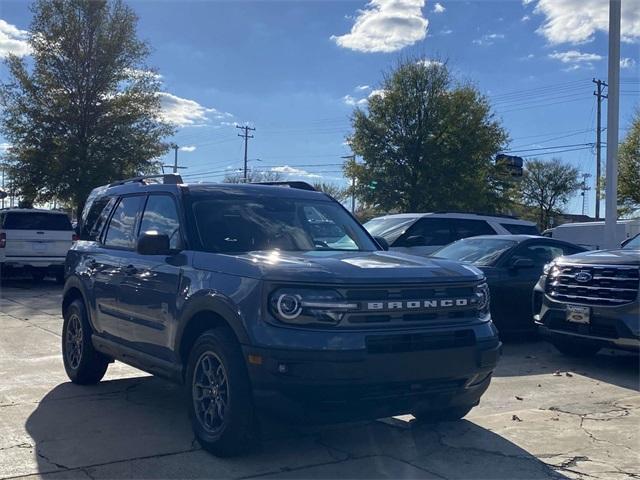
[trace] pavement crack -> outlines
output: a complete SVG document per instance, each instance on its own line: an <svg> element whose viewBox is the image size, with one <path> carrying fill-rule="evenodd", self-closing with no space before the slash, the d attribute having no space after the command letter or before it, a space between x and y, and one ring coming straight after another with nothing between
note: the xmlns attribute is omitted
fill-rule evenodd
<svg viewBox="0 0 640 480"><path fill-rule="evenodd" d="M72 470L72 469L62 464L55 462L46 456L41 452L37 450L36 449L36 453L38 457L53 465L58 468L64 470Z"/></svg>
<svg viewBox="0 0 640 480"><path fill-rule="evenodd" d="M0 448L0 451L4 451L17 448L30 449L35 447L29 443L25 442L22 443L18 444Z"/></svg>

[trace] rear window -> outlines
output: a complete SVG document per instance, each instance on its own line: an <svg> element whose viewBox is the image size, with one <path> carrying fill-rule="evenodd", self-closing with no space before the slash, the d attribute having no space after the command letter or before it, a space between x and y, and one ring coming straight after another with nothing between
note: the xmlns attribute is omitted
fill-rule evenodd
<svg viewBox="0 0 640 480"><path fill-rule="evenodd" d="M6 212L3 228L7 230L38 230L61 231L71 231L72 227L71 223L67 215L62 213L58 214L39 212Z"/></svg>
<svg viewBox="0 0 640 480"><path fill-rule="evenodd" d="M536 226L530 225L515 224L505 223L501 223L501 226L506 229L509 233L513 234L530 235L539 235L539 232Z"/></svg>

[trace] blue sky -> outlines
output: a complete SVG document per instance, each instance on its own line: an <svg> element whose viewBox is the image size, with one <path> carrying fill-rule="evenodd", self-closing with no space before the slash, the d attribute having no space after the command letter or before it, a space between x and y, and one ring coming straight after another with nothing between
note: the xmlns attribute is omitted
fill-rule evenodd
<svg viewBox="0 0 640 480"><path fill-rule="evenodd" d="M243 145L234 124L248 124L257 129L249 144L250 167L257 169L280 169L293 178L344 183L340 169L341 156L350 153L344 142L354 104L366 108L366 97L379 86L383 71L389 70L402 56L421 55L437 60L447 60L459 80L472 82L492 99L495 112L511 135L510 149L527 156L562 157L586 173L595 174L594 151L589 145L595 138L595 100L591 78L607 79L607 0L426 1L420 0L286 1L128 1L140 17L139 35L153 47L149 64L162 74L166 117L180 127L174 141L185 149L179 152L179 162L189 168L182 172L192 180L220 180L226 170L241 168ZM623 137L640 98L640 0L623 0L621 128ZM27 2L4 0L0 4L0 57L10 51L29 54L23 43L31 20ZM582 200L577 198L568 205L571 212L580 213ZM594 212L594 191L589 192L589 212ZM0 78L6 78L6 67L0 67Z"/></svg>

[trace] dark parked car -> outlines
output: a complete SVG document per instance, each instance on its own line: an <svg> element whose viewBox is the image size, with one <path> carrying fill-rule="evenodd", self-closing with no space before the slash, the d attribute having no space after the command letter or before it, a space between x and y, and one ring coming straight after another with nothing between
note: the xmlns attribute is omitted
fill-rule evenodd
<svg viewBox="0 0 640 480"><path fill-rule="evenodd" d="M93 191L82 216L82 240L76 243L66 258L67 279L63 296L63 360L68 375L75 384L99 383L113 358L187 385L189 413L197 439L205 449L221 455L232 454L250 445L256 430L255 405L305 416L346 419L373 418L409 412L424 420L460 419L476 404L489 385L501 345L489 314L488 291L482 271L456 262L385 252L339 202L307 185L284 186L212 184L185 185L178 176L166 176L156 185L148 178L132 179ZM314 227L317 217L342 231L335 241Z"/></svg>
<svg viewBox="0 0 640 480"><path fill-rule="evenodd" d="M562 257L546 266L544 272L535 288L533 299L536 322L542 335L548 338L563 354L571 356L592 356L604 347L640 352L640 234L623 242L621 249L612 250L592 251L569 257Z"/></svg>
<svg viewBox="0 0 640 480"><path fill-rule="evenodd" d="M533 313L530 300L534 286L542 273L544 265L559 256L575 254L587 250L582 247L565 242L538 236L520 235L494 235L473 237L457 241L435 252L433 256L472 264L482 270L486 276L492 297L491 306L492 317L501 334L531 333L537 330L533 321Z"/></svg>

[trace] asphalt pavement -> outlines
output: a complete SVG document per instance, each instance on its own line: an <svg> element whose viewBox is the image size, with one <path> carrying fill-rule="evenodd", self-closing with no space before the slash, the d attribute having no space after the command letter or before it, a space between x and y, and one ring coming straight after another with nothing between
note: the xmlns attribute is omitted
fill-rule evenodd
<svg viewBox="0 0 640 480"><path fill-rule="evenodd" d="M65 376L60 351L60 287L48 282L36 285L26 280L3 281L0 290L0 478L239 478L325 478L544 479L583 478L621 479L640 478L640 388L638 356L608 351L589 359L568 359L544 342L508 343L490 388L479 405L463 421L426 425L415 424L410 416L320 427L288 424L265 417L262 421L262 446L256 451L239 458L219 459L202 451L191 432L181 388L119 363L111 364L104 381L96 386L75 386Z"/></svg>

